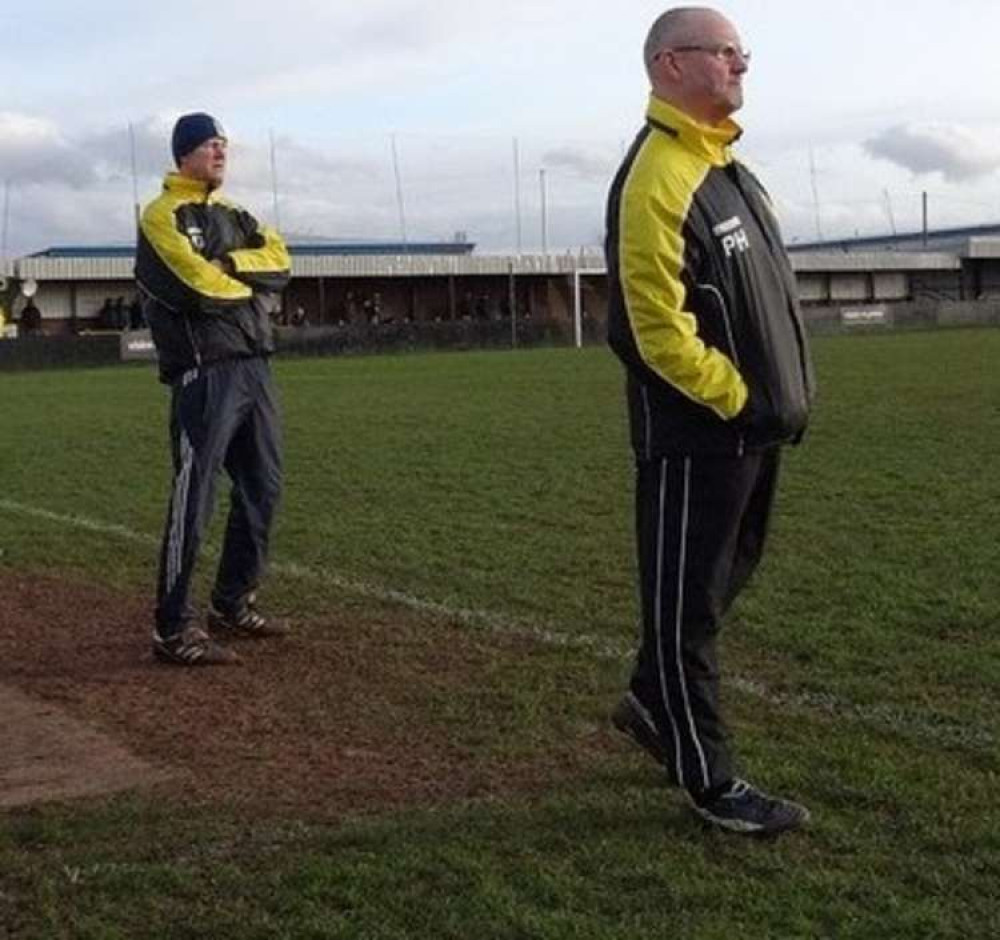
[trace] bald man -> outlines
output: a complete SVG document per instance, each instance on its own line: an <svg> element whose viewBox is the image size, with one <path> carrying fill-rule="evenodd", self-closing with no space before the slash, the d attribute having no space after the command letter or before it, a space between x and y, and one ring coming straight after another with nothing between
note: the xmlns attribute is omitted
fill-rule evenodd
<svg viewBox="0 0 1000 940"><path fill-rule="evenodd" d="M612 715L613 724L663 765L670 781L686 790L697 813L711 824L740 833L775 833L800 827L809 819L807 809L791 801L773 798L736 776L727 733L719 710L716 641L725 613L760 561L776 488L781 446L798 442L805 431L814 385L794 277L769 199L759 182L729 149L742 132L730 116L743 105L743 80L751 60L734 25L712 8L690 7L668 10L653 23L644 46L644 62L652 88L645 122L616 176L608 201L606 251L610 285L608 342L625 367L632 443L636 461L636 529L643 632L628 691Z"/></svg>

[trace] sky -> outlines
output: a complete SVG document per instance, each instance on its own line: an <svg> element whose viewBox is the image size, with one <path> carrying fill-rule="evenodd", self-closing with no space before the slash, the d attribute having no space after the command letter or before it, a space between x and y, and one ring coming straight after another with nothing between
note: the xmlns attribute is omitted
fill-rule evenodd
<svg viewBox="0 0 1000 940"><path fill-rule="evenodd" d="M206 110L224 123L232 146L226 192L292 238L439 240L465 236L483 252L579 250L601 244L605 193L618 161L642 122L648 87L640 56L650 22L667 6L640 0L616 4L603 0L437 0L372 0L351 4L330 0L176 2L149 7L134 0L0 0L0 23L6 36L0 118L0 229L7 258L54 245L130 242L137 203L153 198L170 163L168 140L173 121L184 111ZM735 117L745 130L737 148L772 193L788 242L920 230L923 192L931 228L1000 222L1000 2L996 0L734 0L716 7L736 24L753 57L745 83L745 106Z"/></svg>

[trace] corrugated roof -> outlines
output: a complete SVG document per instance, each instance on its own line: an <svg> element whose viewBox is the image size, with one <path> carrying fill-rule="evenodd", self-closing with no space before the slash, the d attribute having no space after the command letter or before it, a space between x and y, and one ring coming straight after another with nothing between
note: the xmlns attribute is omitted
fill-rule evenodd
<svg viewBox="0 0 1000 940"><path fill-rule="evenodd" d="M511 272L517 275L571 274L577 270L603 270L605 259L598 253L565 254L507 256L503 255L438 254L412 254L408 255L360 254L297 254L292 257L292 277L372 277L505 275ZM129 280L133 278L133 259L131 255L77 257L53 257L35 255L17 261L18 276L43 281L108 281Z"/></svg>
<svg viewBox="0 0 1000 940"><path fill-rule="evenodd" d="M473 252L476 244L467 241L427 242L351 241L310 241L303 242L290 241L287 245L292 256L361 255L467 255ZM66 259L92 259L133 258L135 254L135 244L107 244L103 245L75 245L53 246L27 256L31 258Z"/></svg>
<svg viewBox="0 0 1000 940"><path fill-rule="evenodd" d="M811 252L815 253L873 251L890 251L898 248L911 251L918 250L925 246L932 251L939 251L962 246L968 239L980 236L1000 236L1000 222L973 226L928 230L926 234L922 231L842 238L793 243L787 246L790 253Z"/></svg>

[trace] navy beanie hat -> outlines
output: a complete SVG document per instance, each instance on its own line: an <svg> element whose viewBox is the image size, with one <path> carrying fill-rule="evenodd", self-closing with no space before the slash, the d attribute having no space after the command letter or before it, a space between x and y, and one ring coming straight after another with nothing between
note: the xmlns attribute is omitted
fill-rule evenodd
<svg viewBox="0 0 1000 940"><path fill-rule="evenodd" d="M190 153L206 141L214 137L226 138L225 131L217 120L207 113L195 113L185 114L178 119L174 127L172 137L172 151L175 162L179 165L183 157Z"/></svg>

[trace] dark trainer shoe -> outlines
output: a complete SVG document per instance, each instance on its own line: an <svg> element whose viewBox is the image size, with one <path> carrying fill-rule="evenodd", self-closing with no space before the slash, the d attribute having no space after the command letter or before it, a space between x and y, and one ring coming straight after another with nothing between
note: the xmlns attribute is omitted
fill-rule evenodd
<svg viewBox="0 0 1000 940"><path fill-rule="evenodd" d="M272 620L267 618L256 609L255 596L251 594L241 606L231 611L220 610L214 604L210 607L207 619L208 627L218 635L234 639L245 638L261 638L287 636L290 631L288 624L281 620Z"/></svg>
<svg viewBox="0 0 1000 940"><path fill-rule="evenodd" d="M642 748L659 764L669 768L670 755L662 742L649 714L634 695L630 691L622 699L611 714L611 722L616 729Z"/></svg>
<svg viewBox="0 0 1000 940"><path fill-rule="evenodd" d="M215 642L206 632L196 626L188 626L178 635L164 638L154 631L153 638L153 653L156 660L173 665L188 666L231 665L241 662L238 655Z"/></svg>
<svg viewBox="0 0 1000 940"><path fill-rule="evenodd" d="M800 828L810 820L810 814L805 807L791 801L770 797L743 780L735 779L728 791L703 804L695 804L694 811L710 824L734 832L745 834L770 835Z"/></svg>

